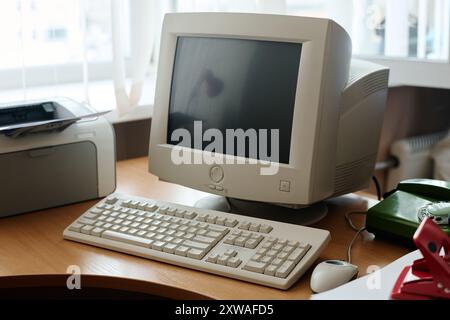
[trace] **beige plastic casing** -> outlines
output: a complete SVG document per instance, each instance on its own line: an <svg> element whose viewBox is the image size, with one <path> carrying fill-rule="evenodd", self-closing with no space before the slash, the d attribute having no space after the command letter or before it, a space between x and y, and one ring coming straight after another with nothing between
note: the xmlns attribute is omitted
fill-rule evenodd
<svg viewBox="0 0 450 320"><path fill-rule="evenodd" d="M289 204L311 204L332 196L335 192L335 183L341 96L348 82L351 57L351 41L345 30L333 21L328 19L276 15L233 13L176 13L166 15L163 24L157 82L149 151L150 159L148 170L163 180L220 195L242 199ZM215 184L210 177L210 171L213 165L203 164L175 164L171 158L173 145L167 144L167 130L172 76L177 40L178 36L191 36L233 38L302 43L302 49L298 77L292 129L289 164L279 164L278 174L272 175L261 175L261 168L267 168L267 163L261 162L257 164L236 164L237 157L230 155L224 155L224 159L231 160L235 164L220 164L224 174L223 180ZM208 159L209 155L195 149L185 149L189 155L196 155ZM279 190L283 180L291 184L289 192ZM217 185L219 190L210 188Z"/></svg>

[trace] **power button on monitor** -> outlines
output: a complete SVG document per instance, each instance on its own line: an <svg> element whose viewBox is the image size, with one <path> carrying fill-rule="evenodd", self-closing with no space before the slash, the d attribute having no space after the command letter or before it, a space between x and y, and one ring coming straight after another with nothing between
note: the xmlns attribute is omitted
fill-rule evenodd
<svg viewBox="0 0 450 320"><path fill-rule="evenodd" d="M222 168L218 166L215 166L210 169L210 176L211 180L215 182L216 183L220 182L224 177L224 173Z"/></svg>
<svg viewBox="0 0 450 320"><path fill-rule="evenodd" d="M290 192L290 181L281 180L280 183L280 185L279 190L283 192Z"/></svg>

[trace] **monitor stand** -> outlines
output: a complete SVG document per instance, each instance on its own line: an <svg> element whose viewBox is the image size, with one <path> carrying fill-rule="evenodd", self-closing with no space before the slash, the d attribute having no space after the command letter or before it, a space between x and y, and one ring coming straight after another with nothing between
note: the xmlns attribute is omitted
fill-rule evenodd
<svg viewBox="0 0 450 320"><path fill-rule="evenodd" d="M242 200L220 196L208 196L197 201L194 206L198 208L227 212L253 217L283 222L300 225L312 225L324 218L327 214L328 209L326 204L322 202L302 208L296 209L274 204L268 203Z"/></svg>

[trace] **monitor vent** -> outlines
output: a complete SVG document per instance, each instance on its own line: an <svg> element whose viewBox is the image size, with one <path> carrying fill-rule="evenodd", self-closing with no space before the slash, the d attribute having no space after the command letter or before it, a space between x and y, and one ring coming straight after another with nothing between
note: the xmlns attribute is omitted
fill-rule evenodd
<svg viewBox="0 0 450 320"><path fill-rule="evenodd" d="M376 154L373 154L354 161L342 164L336 167L335 184L334 182L335 195L339 195L355 191L367 182L370 177L370 172L373 171L373 166L374 168Z"/></svg>

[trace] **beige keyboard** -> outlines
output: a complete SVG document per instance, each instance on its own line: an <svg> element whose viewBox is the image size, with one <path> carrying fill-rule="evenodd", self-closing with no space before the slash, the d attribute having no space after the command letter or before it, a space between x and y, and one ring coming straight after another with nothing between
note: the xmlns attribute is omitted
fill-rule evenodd
<svg viewBox="0 0 450 320"><path fill-rule="evenodd" d="M287 289L295 283L318 257L330 238L328 231L234 214L202 209L143 198L119 194L114 194L94 205L64 230L64 238L154 260L281 289Z"/></svg>

